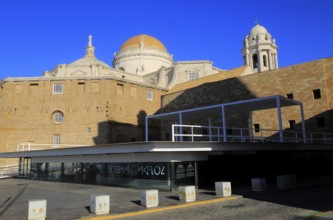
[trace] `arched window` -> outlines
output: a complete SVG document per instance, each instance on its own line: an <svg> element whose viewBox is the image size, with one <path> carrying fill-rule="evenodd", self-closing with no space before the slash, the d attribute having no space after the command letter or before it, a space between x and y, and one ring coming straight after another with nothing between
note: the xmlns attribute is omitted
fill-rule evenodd
<svg viewBox="0 0 333 220"><path fill-rule="evenodd" d="M259 68L258 67L258 58L257 54L253 54L252 58L253 62L253 69Z"/></svg>
<svg viewBox="0 0 333 220"><path fill-rule="evenodd" d="M267 59L265 54L263 57L263 64L266 68L267 66Z"/></svg>

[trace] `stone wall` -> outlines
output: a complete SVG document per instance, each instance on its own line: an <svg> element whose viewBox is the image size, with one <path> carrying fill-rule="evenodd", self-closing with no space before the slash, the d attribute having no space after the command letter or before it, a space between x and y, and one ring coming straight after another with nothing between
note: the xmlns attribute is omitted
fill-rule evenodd
<svg viewBox="0 0 333 220"><path fill-rule="evenodd" d="M102 144L119 142L140 141L144 140L144 116L150 114L154 114L160 107L160 96L166 91L153 87L149 87L118 80L104 79L93 79L79 80L75 79L61 80L52 79L44 80L34 80L18 80L6 81L1 85L0 94L0 122L1 152L10 152L15 151L18 144L24 142L29 142L33 144L52 144L54 135L61 135L61 144L88 145ZM62 83L64 87L63 94L53 94L53 83ZM60 123L56 123L53 117L55 112L62 112L64 116L64 120ZM146 97L148 92L150 93L149 99Z"/></svg>
<svg viewBox="0 0 333 220"><path fill-rule="evenodd" d="M285 97L289 94L292 94L294 99L303 102L304 106L307 131L329 132L333 132L332 102L333 86L333 58L327 58L297 65L259 73L242 76L235 74L235 70L230 71L234 77L230 78L217 74L210 80L204 78L188 83L180 84L173 89L167 94L162 97L162 107L161 112L168 112L198 107L249 99L274 95L280 95ZM260 123L260 128L277 129L277 113L276 109L257 112L252 112L252 123ZM300 112L299 107L287 107L282 109L283 129L289 129L289 121L295 120L296 125L296 129L300 129ZM238 124L248 123L248 115L243 115L244 117L239 120ZM317 118L324 118L324 126L318 126ZM320 98L314 98L314 90L320 91ZM222 75L229 75L228 71Z"/></svg>

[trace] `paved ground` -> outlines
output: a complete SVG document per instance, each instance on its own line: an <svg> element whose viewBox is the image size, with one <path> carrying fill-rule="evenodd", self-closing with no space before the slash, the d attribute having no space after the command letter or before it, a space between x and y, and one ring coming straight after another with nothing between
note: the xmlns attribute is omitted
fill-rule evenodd
<svg viewBox="0 0 333 220"><path fill-rule="evenodd" d="M233 186L233 194L244 196L225 201L223 198L216 197L212 190L199 190L197 194L197 202L187 203L179 202L177 193L169 192L159 192L160 206L157 208L146 209L140 205L139 197L140 191L135 189L115 187L85 185L77 184L36 181L17 179L4 179L0 180L0 219L27 219L28 211L28 200L39 199L47 199L47 220L58 219L124 219L128 220L147 219L157 219L161 220L180 219L289 219L294 220L309 219L333 219L333 213L329 211L333 209L333 178L320 178L322 179L309 180L300 182L297 189L291 190L280 190L271 185L266 193L257 193L251 192L250 186ZM110 215L106 216L95 216L90 213L89 208L89 195L98 195L100 194L106 194L110 195Z"/></svg>

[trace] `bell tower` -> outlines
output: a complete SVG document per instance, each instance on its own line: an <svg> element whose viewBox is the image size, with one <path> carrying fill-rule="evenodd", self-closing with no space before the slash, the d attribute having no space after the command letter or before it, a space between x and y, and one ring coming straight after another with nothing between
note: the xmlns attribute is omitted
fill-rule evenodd
<svg viewBox="0 0 333 220"><path fill-rule="evenodd" d="M265 28L257 23L250 31L248 35L244 38L243 44L242 53L244 61L244 65L250 66L254 73L261 72L278 68L278 63L277 50L278 46L276 45L275 41Z"/></svg>

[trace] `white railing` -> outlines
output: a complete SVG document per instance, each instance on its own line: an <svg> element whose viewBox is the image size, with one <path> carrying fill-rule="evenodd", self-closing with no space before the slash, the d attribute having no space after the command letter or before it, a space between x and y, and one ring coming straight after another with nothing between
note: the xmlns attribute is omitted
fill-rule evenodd
<svg viewBox="0 0 333 220"><path fill-rule="evenodd" d="M190 142L199 141L207 141L214 142L212 141L220 142L224 141L229 142L273 142L308 143L312 143L333 144L333 133L329 133L309 132L305 133L305 138L302 131L286 130L282 130L282 131L270 129L254 129L244 128L226 127L226 136L224 137L223 131L223 127L212 126L190 125L184 125L172 124L172 141L192 141Z"/></svg>
<svg viewBox="0 0 333 220"><path fill-rule="evenodd" d="M12 164L14 165L10 165L0 166L0 179L5 178L14 177L18 175L18 164Z"/></svg>
<svg viewBox="0 0 333 220"><path fill-rule="evenodd" d="M88 145L82 145L64 144L33 144L29 142L25 142L17 145L17 151L23 151L40 150L44 150L53 149L64 148L79 147L83 147Z"/></svg>

